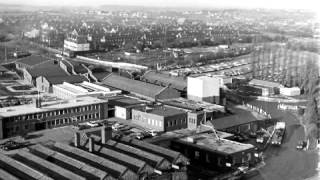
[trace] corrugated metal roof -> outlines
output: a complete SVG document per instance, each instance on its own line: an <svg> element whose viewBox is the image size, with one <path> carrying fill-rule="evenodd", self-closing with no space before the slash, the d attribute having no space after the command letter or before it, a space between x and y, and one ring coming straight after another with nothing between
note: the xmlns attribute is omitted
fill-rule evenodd
<svg viewBox="0 0 320 180"><path fill-rule="evenodd" d="M95 153L96 153L100 156L102 156L116 162L128 167L134 171L134 172L139 174L143 173L152 173L153 171L151 167L147 167L146 169L146 166L149 166L146 162L123 153L115 151L106 147L103 147L99 145L95 145L94 150L95 148ZM144 169L150 170L151 168L151 172L150 171L148 172L144 171ZM86 147L88 148L88 143Z"/></svg>
<svg viewBox="0 0 320 180"><path fill-rule="evenodd" d="M18 154L31 161L53 171L62 176L68 179L73 180L75 179L80 180L85 180L85 178L78 175L70 171L60 167L41 158L36 156L29 152L28 153L25 149L21 149Z"/></svg>
<svg viewBox="0 0 320 180"><path fill-rule="evenodd" d="M5 155L0 153L0 167L1 167L5 164L7 164L18 171L23 173L32 178L40 180L42 179L45 180L45 179L49 180L53 180L53 179L42 173L14 159ZM18 173L17 171L16 173Z"/></svg>
<svg viewBox="0 0 320 180"><path fill-rule="evenodd" d="M128 175L133 177L137 177L137 175L124 166L106 159L93 154L82 150L65 144L59 143L58 142L54 144L54 147L61 149L63 151L65 151L73 154L76 156L81 157L90 161L94 163L100 164L102 166L106 168L104 169L114 177L116 178L120 178Z"/></svg>
<svg viewBox="0 0 320 180"><path fill-rule="evenodd" d="M128 145L118 142L111 140L110 140L105 144L113 148L129 155L136 157L145 161L149 164L156 169L161 170L167 170L171 168L171 165L169 161L164 158L159 156L145 151Z"/></svg>
<svg viewBox="0 0 320 180"><path fill-rule="evenodd" d="M5 171L0 168L0 178L4 180L18 180L20 179L11 174Z"/></svg>
<svg viewBox="0 0 320 180"><path fill-rule="evenodd" d="M119 139L122 143L123 142L127 144L130 144L136 147L158 155L164 157L174 164L179 163L188 164L189 160L185 157L179 152L174 151L166 148L142 141L137 140L127 137L123 137Z"/></svg>
<svg viewBox="0 0 320 180"><path fill-rule="evenodd" d="M103 179L108 176L108 173L105 172L87 164L83 162L77 160L70 157L57 152L50 149L46 147L39 144L35 145L28 148L31 149L35 151L40 152L48 156L49 157L53 157L53 158L61 161L69 165L77 168L80 170L90 174L90 175L94 176L99 179Z"/></svg>

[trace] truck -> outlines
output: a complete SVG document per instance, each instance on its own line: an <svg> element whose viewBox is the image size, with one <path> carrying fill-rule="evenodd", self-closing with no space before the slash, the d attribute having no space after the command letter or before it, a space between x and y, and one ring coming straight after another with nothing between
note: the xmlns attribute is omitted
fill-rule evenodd
<svg viewBox="0 0 320 180"><path fill-rule="evenodd" d="M275 126L275 128L274 133L272 137L271 144L276 145L281 145L284 138L285 130L286 127L285 122L277 122Z"/></svg>

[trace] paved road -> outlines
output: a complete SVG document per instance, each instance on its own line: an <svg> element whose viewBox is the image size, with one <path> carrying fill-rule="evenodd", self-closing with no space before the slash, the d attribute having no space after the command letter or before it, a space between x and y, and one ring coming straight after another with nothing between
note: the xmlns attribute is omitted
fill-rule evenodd
<svg viewBox="0 0 320 180"><path fill-rule="evenodd" d="M270 112L272 116L277 118L282 121L286 121L287 127L284 142L281 147L277 147L269 146L265 153L266 159L265 158L266 166L260 169L258 173L246 178L252 180L299 180L308 178L313 176L317 173L316 170L318 163L319 158L317 152L313 152L299 151L295 149L296 145L299 140L303 139L304 135L304 130L299 124L296 118L290 113L277 110L276 103L272 103L258 102L256 101L251 103L263 107Z"/></svg>

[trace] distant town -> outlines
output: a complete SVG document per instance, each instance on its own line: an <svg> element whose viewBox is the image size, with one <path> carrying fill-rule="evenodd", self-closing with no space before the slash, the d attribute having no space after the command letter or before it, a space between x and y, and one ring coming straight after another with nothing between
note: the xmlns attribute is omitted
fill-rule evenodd
<svg viewBox="0 0 320 180"><path fill-rule="evenodd" d="M319 50L320 24L314 12L302 10L238 9L202 9L196 10L116 6L86 7L43 7L4 5L0 9L0 179L8 180L23 179L104 179L120 179L127 180L144 179L167 180L203 179L218 180L240 179L257 180L315 180L320 178L320 57Z"/></svg>

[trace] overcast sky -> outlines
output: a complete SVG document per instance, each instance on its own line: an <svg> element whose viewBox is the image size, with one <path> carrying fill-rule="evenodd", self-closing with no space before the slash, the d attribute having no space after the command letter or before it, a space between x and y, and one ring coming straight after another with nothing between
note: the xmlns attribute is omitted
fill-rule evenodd
<svg viewBox="0 0 320 180"><path fill-rule="evenodd" d="M229 7L252 8L272 8L301 9L320 10L320 0L0 0L0 3L15 4L41 5L57 5L61 6L68 5L98 5L132 5L155 6L165 6L202 7Z"/></svg>

